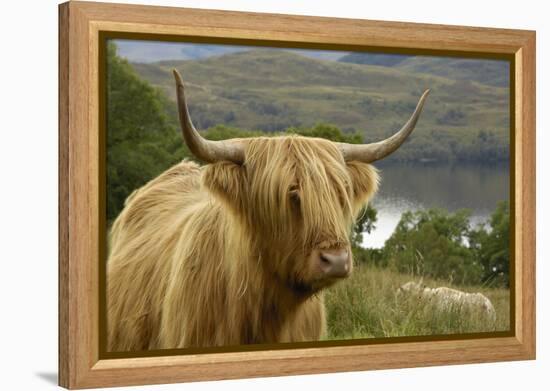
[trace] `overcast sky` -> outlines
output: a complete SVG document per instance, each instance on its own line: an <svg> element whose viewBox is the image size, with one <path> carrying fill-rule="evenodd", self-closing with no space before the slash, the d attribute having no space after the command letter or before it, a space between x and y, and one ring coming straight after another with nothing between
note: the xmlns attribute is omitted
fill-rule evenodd
<svg viewBox="0 0 550 391"><path fill-rule="evenodd" d="M118 48L118 54L122 57L126 58L131 62L143 62L147 63L165 60L188 60L205 58L242 51L257 49L257 47L251 46L220 45L214 44L202 44L173 42L151 41L127 40L118 39L114 41ZM296 49L283 49L273 48L273 50L289 50L303 55L308 57L327 60L337 60L350 52L322 50Z"/></svg>

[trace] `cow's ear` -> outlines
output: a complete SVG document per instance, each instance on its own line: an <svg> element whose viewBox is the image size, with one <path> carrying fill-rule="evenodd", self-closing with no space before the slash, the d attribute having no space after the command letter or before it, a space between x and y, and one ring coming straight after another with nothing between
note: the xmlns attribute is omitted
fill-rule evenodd
<svg viewBox="0 0 550 391"><path fill-rule="evenodd" d="M354 197L354 209L358 212L374 195L378 189L379 179L378 170L370 164L354 161L346 163L353 183Z"/></svg>
<svg viewBox="0 0 550 391"><path fill-rule="evenodd" d="M212 193L218 198L233 207L242 207L245 194L243 190L245 183L245 169L240 165L226 161L206 165L202 177L202 186Z"/></svg>

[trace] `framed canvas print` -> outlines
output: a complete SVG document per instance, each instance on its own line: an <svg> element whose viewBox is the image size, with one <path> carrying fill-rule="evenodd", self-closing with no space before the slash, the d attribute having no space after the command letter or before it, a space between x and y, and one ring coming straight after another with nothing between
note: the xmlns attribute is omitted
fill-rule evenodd
<svg viewBox="0 0 550 391"><path fill-rule="evenodd" d="M66 388L82 388L530 359L535 357L535 32L527 31L97 3L73 1L59 5L60 105L59 381Z"/></svg>

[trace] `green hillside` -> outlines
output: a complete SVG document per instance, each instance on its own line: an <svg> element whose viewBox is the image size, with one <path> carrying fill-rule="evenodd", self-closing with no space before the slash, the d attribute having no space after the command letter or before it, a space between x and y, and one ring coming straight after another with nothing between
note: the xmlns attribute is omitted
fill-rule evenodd
<svg viewBox="0 0 550 391"><path fill-rule="evenodd" d="M491 86L502 87L508 88L509 84L509 63L504 61L455 58L430 57L426 56L412 57L397 64L397 68L406 72L423 73L441 76L457 80L474 81Z"/></svg>
<svg viewBox="0 0 550 391"><path fill-rule="evenodd" d="M414 56L395 54L372 53L366 52L354 52L340 58L338 61L342 62L369 65L375 65L399 69L408 73L420 73L438 76L442 76L453 80L470 81L475 81L481 84L498 87L509 87L509 63L505 61L467 58L442 57L428 56Z"/></svg>
<svg viewBox="0 0 550 391"><path fill-rule="evenodd" d="M397 65L410 57L411 56L396 54L375 53L363 52L353 52L340 58L339 61L349 63L385 66L392 67Z"/></svg>
<svg viewBox="0 0 550 391"><path fill-rule="evenodd" d="M422 91L429 87L432 91L416 131L405 145L393 158L400 160L500 160L508 158L508 89L470 81L464 81L422 73L408 60L402 62L399 67L386 67L310 59L291 52L259 49L200 60L186 61L166 61L149 64L132 64L139 75L153 85L163 89L171 101L175 100L175 89L171 69L176 68L181 72L188 87L188 99L192 117L199 128L204 129L220 124L245 129L267 131L279 131L291 127L310 127L318 123L331 123L346 131L358 131L367 142L378 140L391 134L403 124L411 114ZM168 104L169 118L176 122L176 104Z"/></svg>

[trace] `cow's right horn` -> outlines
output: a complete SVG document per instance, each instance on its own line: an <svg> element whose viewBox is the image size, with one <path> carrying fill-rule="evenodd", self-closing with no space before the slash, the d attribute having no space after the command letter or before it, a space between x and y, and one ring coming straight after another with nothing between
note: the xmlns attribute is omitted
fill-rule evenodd
<svg viewBox="0 0 550 391"><path fill-rule="evenodd" d="M389 155L399 148L411 133L414 129L421 113L425 102L430 90L426 90L422 95L412 115L403 127L396 133L390 137L382 141L369 144L357 144L337 143L343 155L345 161L360 161L366 163L370 163L381 159Z"/></svg>
<svg viewBox="0 0 550 391"><path fill-rule="evenodd" d="M213 141L204 139L195 128L191 120L185 98L183 81L178 71L175 68L173 71L176 83L177 99L180 123L185 142L194 156L203 161L209 163L213 163L219 161L231 161L238 164L244 163L244 143L240 140L235 140Z"/></svg>

